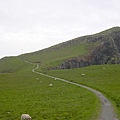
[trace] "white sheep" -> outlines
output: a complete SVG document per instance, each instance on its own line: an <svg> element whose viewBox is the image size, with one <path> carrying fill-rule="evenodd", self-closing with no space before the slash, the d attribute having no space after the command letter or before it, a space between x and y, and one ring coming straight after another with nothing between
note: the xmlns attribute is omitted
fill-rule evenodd
<svg viewBox="0 0 120 120"><path fill-rule="evenodd" d="M82 73L82 76L85 76L87 74Z"/></svg>
<svg viewBox="0 0 120 120"><path fill-rule="evenodd" d="M26 114L22 114L21 116L21 120L31 120L33 119L29 116L31 115Z"/></svg>
<svg viewBox="0 0 120 120"><path fill-rule="evenodd" d="M50 87L54 85L50 84L49 84Z"/></svg>
<svg viewBox="0 0 120 120"><path fill-rule="evenodd" d="M39 80L39 78L36 78L36 80Z"/></svg>
<svg viewBox="0 0 120 120"><path fill-rule="evenodd" d="M102 68L105 70L105 67Z"/></svg>

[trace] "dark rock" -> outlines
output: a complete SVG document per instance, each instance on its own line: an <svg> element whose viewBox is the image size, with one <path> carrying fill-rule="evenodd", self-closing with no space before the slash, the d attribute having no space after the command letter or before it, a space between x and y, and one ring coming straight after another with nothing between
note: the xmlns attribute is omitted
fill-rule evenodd
<svg viewBox="0 0 120 120"><path fill-rule="evenodd" d="M91 52L87 55L86 56L82 56L69 59L65 61L63 61L63 62L59 67L59 68L64 69L80 68L81 67L93 65L108 64L119 64L120 62L120 31L115 31L111 33L106 35L93 36L89 36L86 40L88 42L99 42L99 46L98 46Z"/></svg>

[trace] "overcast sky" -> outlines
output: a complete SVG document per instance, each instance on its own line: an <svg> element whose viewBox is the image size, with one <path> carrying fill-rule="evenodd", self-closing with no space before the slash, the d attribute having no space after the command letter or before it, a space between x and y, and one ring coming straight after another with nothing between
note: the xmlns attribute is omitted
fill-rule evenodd
<svg viewBox="0 0 120 120"><path fill-rule="evenodd" d="M0 0L0 58L6 56L13 56L21 54L35 51L43 49L48 47L74 38L85 35L96 33L109 28L116 26L120 26L120 0Z"/></svg>

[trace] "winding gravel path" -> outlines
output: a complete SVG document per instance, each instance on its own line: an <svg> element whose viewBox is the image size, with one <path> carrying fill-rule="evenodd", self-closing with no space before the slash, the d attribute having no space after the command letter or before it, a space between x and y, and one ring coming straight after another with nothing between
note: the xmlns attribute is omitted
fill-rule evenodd
<svg viewBox="0 0 120 120"><path fill-rule="evenodd" d="M101 109L102 107L101 111L100 116L98 120L118 120L118 119L115 113L114 114L114 109L110 101L100 92L94 89L83 85L68 81L64 79L59 78L52 76L48 75L38 72L34 71L39 68L39 66L37 63L37 67L31 71L33 72L47 77L59 80L67 83L82 87L83 88L87 89L91 91L97 95L100 99L101 101L101 107L102 105Z"/></svg>

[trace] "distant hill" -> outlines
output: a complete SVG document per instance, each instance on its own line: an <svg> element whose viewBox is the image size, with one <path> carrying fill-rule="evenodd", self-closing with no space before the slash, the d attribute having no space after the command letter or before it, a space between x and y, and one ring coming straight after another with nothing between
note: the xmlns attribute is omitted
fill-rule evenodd
<svg viewBox="0 0 120 120"><path fill-rule="evenodd" d="M109 29L93 35L84 36L73 39L66 42L61 43L51 47L35 52L27 54L21 55L22 58L29 60L33 62L38 62L38 61L44 64L45 66L46 67L52 69L64 69L77 68L85 66L100 64L119 64L120 62L120 27L114 27ZM49 65L45 65L45 62L46 61Z"/></svg>
<svg viewBox="0 0 120 120"><path fill-rule="evenodd" d="M20 60L26 60L34 63L38 63L40 64L40 68L41 70L56 69L69 69L76 68L93 65L108 64L119 64L120 62L120 27L114 27L96 34L79 37L62 43L55 45L45 49L30 53L20 55L16 57L20 59L16 59L15 57L11 58L13 59L19 60L18 64L19 62L20 64ZM7 71L4 67L6 68L6 63L11 65L9 66L12 67L13 63L11 64L9 57L7 57L0 60L0 66L2 69L1 71ZM16 65L18 66L17 68L13 67L16 69L20 68L20 65Z"/></svg>

